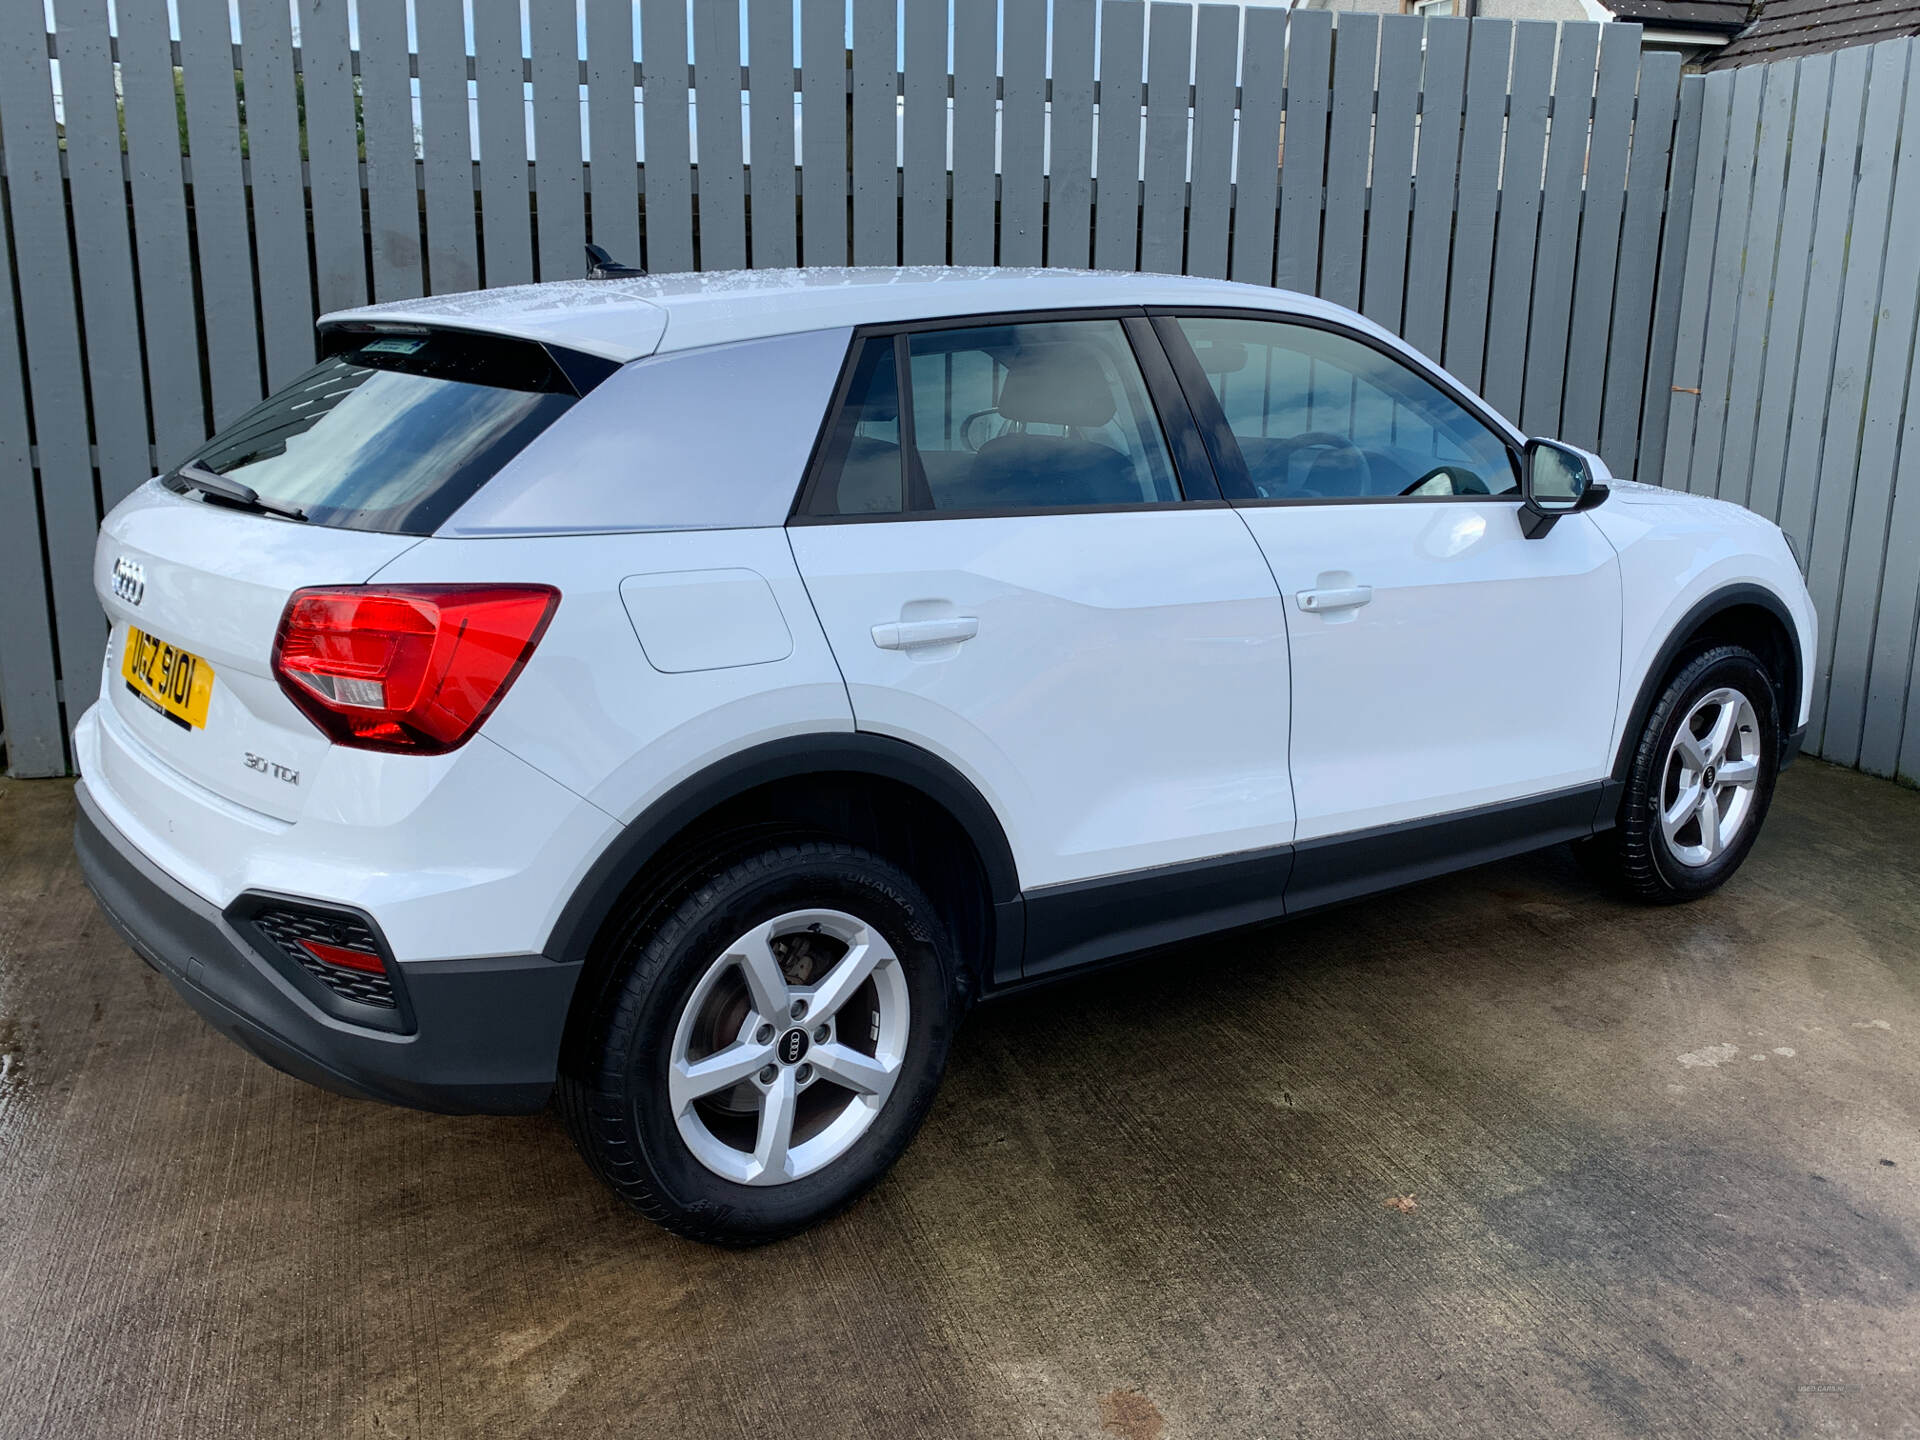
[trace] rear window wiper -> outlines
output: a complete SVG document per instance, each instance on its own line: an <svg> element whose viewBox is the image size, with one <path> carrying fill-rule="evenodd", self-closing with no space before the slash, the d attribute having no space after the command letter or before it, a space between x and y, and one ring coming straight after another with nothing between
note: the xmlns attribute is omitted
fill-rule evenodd
<svg viewBox="0 0 1920 1440"><path fill-rule="evenodd" d="M243 509L303 522L308 518L303 510L264 499L250 486L193 463L182 464L164 483L177 492L194 489L211 499Z"/></svg>

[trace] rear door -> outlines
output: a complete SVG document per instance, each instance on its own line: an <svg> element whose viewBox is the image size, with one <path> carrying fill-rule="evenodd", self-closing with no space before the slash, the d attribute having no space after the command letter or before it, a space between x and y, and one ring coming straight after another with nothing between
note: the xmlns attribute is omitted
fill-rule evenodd
<svg viewBox="0 0 1920 1440"><path fill-rule="evenodd" d="M1256 535L1288 604L1293 686L1292 776L1303 843L1543 797L1567 796L1564 813L1587 825L1594 807L1568 794L1606 775L1619 665L1621 602L1618 556L1586 515L1567 516L1541 539L1525 539L1518 525L1519 471L1508 437L1439 380L1358 334L1283 318L1188 313L1155 321L1209 435L1222 483ZM1520 831L1539 820L1524 806L1510 821ZM1310 882L1304 847L1296 887Z"/></svg>
<svg viewBox="0 0 1920 1440"><path fill-rule="evenodd" d="M957 323L856 338L838 408L789 536L804 578L846 679L858 728L905 738L946 758L977 785L1005 823L1024 888L1043 887L1286 843L1293 835L1293 809L1286 762L1289 720L1286 616L1268 567L1238 516L1218 498L1209 467L1185 423L1165 429L1149 391L1178 394L1148 325L1137 315Z"/></svg>

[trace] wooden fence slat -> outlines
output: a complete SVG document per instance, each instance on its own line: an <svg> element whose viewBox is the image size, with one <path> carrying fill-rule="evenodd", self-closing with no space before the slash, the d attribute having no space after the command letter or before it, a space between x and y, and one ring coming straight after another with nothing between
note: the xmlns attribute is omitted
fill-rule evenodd
<svg viewBox="0 0 1920 1440"><path fill-rule="evenodd" d="M948 123L946 6L941 3L908 3L904 13L904 90L902 128L902 261L908 265L944 264L947 258Z"/></svg>
<svg viewBox="0 0 1920 1440"><path fill-rule="evenodd" d="M1703 345L1692 459L1685 485L1693 493L1717 494L1725 431L1728 387L1731 378L1744 267L1749 255L1749 230L1753 200L1753 164L1757 148L1760 108L1765 71L1759 67L1744 67L1736 71L1729 120L1727 149Z"/></svg>
<svg viewBox="0 0 1920 1440"><path fill-rule="evenodd" d="M366 162L366 185L374 299L379 300L416 297L423 293L420 228L420 199L416 168L407 28L405 9L374 4L361 7L360 28L362 101Z"/></svg>
<svg viewBox="0 0 1920 1440"><path fill-rule="evenodd" d="M462 0L415 0L420 100L421 140L426 220L425 282L433 294L457 293L479 288L479 273L475 224L474 173ZM595 0L588 19L591 28L600 9L611 7L623 17L627 10L612 0ZM621 256L633 264L639 259L637 242ZM275 0L258 0L271 8Z"/></svg>
<svg viewBox="0 0 1920 1440"><path fill-rule="evenodd" d="M1569 337L1569 373L1564 389L1560 434L1572 444L1599 450L1606 367L1628 173L1629 143L1640 57L1639 26L1616 23L1603 27L1585 183L1585 203L1577 243Z"/></svg>
<svg viewBox="0 0 1920 1440"><path fill-rule="evenodd" d="M216 430L259 401L263 392L255 311L255 295L241 154L229 15L225 0L180 0L178 11L188 141L192 159L194 231L200 278L200 304L206 336L207 364Z"/></svg>
<svg viewBox="0 0 1920 1440"><path fill-rule="evenodd" d="M1512 38L1512 21L1476 18L1470 26L1466 106L1458 168L1458 197L1443 356L1446 368L1470 388L1477 389L1483 379L1491 294L1491 284Z"/></svg>
<svg viewBox="0 0 1920 1440"><path fill-rule="evenodd" d="M1138 264L1139 214L1139 154L1141 139L1140 96L1144 55L1146 6L1126 0L1104 0L1101 11L1100 56L1094 263L1097 268L1131 270ZM956 257L958 261L959 190L956 174L955 207Z"/></svg>
<svg viewBox="0 0 1920 1440"><path fill-rule="evenodd" d="M1600 453L1617 475L1631 478L1636 463L1638 430L1644 402L1654 289L1659 263L1660 229L1671 160L1680 74L1680 58L1669 51L1642 54L1616 277L1601 424Z"/></svg>
<svg viewBox="0 0 1920 1440"><path fill-rule="evenodd" d="M638 265L642 257L636 126L635 46L631 0L586 0L590 201L590 231L593 241L620 263ZM780 83L788 87L785 108L787 127L787 240L790 258L792 235L792 90L783 70ZM755 0L755 17L770 4L783 9L783 0ZM790 17L783 36L791 49ZM755 153L760 154L759 132L756 128ZM760 105L755 103L755 120L760 121ZM756 174L756 214L760 199ZM779 228L770 220L769 232Z"/></svg>
<svg viewBox="0 0 1920 1440"><path fill-rule="evenodd" d="M1188 4L1157 0L1149 6L1148 62L1140 268L1147 272L1178 274L1183 268L1186 221L1185 195L1188 151L1188 85L1193 12Z"/></svg>
<svg viewBox="0 0 1920 1440"><path fill-rule="evenodd" d="M1915 648L1916 621L1920 619L1920 366L1910 376L1900 457L1889 529L1886 573L1883 579L1869 683L1866 716L1859 763L1868 773L1897 776L1910 782L1920 780L1920 657Z"/></svg>
<svg viewBox="0 0 1920 1440"><path fill-rule="evenodd" d="M117 99L106 0L60 0L58 37L73 236L80 285L88 377L103 502L109 507L152 475Z"/></svg>
<svg viewBox="0 0 1920 1440"><path fill-rule="evenodd" d="M51 617L47 604L47 581L38 523L21 523L0 524L0 717L5 733L6 773L17 778L58 776L67 771L57 688ZM21 367L20 324L11 284L0 282L0 515L11 517L37 516L38 506L29 439L26 379ZM13 258L5 224L0 224L0 281L13 275Z"/></svg>
<svg viewBox="0 0 1920 1440"><path fill-rule="evenodd" d="M1380 22L1377 16L1355 13L1343 16L1336 37L1328 135L1327 176L1319 294L1348 308L1357 308L1360 299L1370 155L1372 143L1375 78Z"/></svg>
<svg viewBox="0 0 1920 1440"><path fill-rule="evenodd" d="M693 6L697 112L697 168L700 269L717 270L744 268L747 260L742 139L741 55L738 8L731 3Z"/></svg>
<svg viewBox="0 0 1920 1440"><path fill-rule="evenodd" d="M1695 206L1687 236L1685 270L1682 283L1667 439L1660 483L1673 488L1688 488L1703 383L1702 372L1715 246L1727 160L1734 76L1728 71L1706 77L1699 147L1695 170Z"/></svg>
<svg viewBox="0 0 1920 1440"><path fill-rule="evenodd" d="M530 0L528 20L534 134L533 167L537 195L538 273L543 280L577 279L586 273L581 134L579 16L574 0ZM695 7L700 14L712 10L737 22L737 13L731 7ZM738 150L737 42L735 56L734 135Z"/></svg>
<svg viewBox="0 0 1920 1440"><path fill-rule="evenodd" d="M1192 172L1188 207L1185 272L1224 279L1227 273L1231 223L1235 71L1241 10L1234 5L1206 4L1199 6L1195 45L1195 94L1192 131Z"/></svg>
<svg viewBox="0 0 1920 1440"><path fill-rule="evenodd" d="M801 0L803 86L801 115L803 243L802 262L810 266L835 266L848 264L845 20L844 0ZM649 170L649 195L653 184Z"/></svg>
<svg viewBox="0 0 1920 1440"><path fill-rule="evenodd" d="M473 10L474 66L481 183L481 242L485 284L490 288L533 281L525 112L525 69L518 12L510 6L482 5Z"/></svg>
<svg viewBox="0 0 1920 1440"><path fill-rule="evenodd" d="M1397 333L1402 323L1408 239L1410 229L1415 128L1425 24L1418 16L1387 16L1381 23L1371 192L1360 308L1369 318Z"/></svg>
<svg viewBox="0 0 1920 1440"><path fill-rule="evenodd" d="M688 53L687 13L683 0L641 0L641 21L644 206L642 234L646 256L645 267L652 273L676 273L695 269L690 135L686 65ZM836 80L844 74L836 63ZM842 48L836 43L836 60Z"/></svg>
<svg viewBox="0 0 1920 1440"><path fill-rule="evenodd" d="M1783 198L1777 276L1757 408L1748 506L1770 519L1780 520L1785 461L1801 326L1805 312L1820 173L1821 150L1831 92L1833 60L1831 53L1790 62L1775 71L1793 78L1794 105L1789 128L1779 137L1788 152Z"/></svg>
<svg viewBox="0 0 1920 1440"><path fill-rule="evenodd" d="M316 357L306 192L300 149L299 97L293 61L290 9L284 0L243 0L240 5L251 199L256 254L265 262L259 300L267 389L276 391L313 364Z"/></svg>
<svg viewBox="0 0 1920 1440"><path fill-rule="evenodd" d="M955 265L991 265L994 260L995 37L996 17L993 5L961 4L954 14L952 32L953 81L952 148L952 258Z"/></svg>
<svg viewBox="0 0 1920 1440"><path fill-rule="evenodd" d="M897 110L897 12L891 0L855 0L853 12L853 81L851 159L855 265L897 265L898 181L896 142ZM991 251L991 199L984 222Z"/></svg>
<svg viewBox="0 0 1920 1440"><path fill-rule="evenodd" d="M1548 138L1546 171L1542 189L1540 231L1535 253L1534 298L1528 330L1526 380L1521 402L1524 429L1533 434L1555 434L1560 427L1566 370L1575 258L1600 28L1599 24L1563 24L1555 82L1554 110Z"/></svg>
<svg viewBox="0 0 1920 1440"><path fill-rule="evenodd" d="M1662 232L1645 391L1635 462L1635 479L1648 483L1663 484L1672 408L1678 397L1674 367L1698 176L1706 89L1703 76L1682 76L1670 169L1671 180Z"/></svg>
<svg viewBox="0 0 1920 1440"><path fill-rule="evenodd" d="M133 203L137 221L134 228L148 383L158 464L165 469L186 458L207 436L197 333L190 287L178 283L191 269L170 37L165 7L135 6L118 16L122 90Z"/></svg>
<svg viewBox="0 0 1920 1440"><path fill-rule="evenodd" d="M368 291L362 218L355 88L351 65L347 0L298 0L309 192L319 309L322 313L367 303ZM520 213L525 213L523 174ZM516 22L514 48L518 51Z"/></svg>
<svg viewBox="0 0 1920 1440"><path fill-rule="evenodd" d="M1319 270L1333 15L1322 11L1292 11L1289 23L1286 106L1282 136L1279 216L1274 284L1278 288L1316 294Z"/></svg>
<svg viewBox="0 0 1920 1440"><path fill-rule="evenodd" d="M1046 0L1006 0L1003 24L1003 96L1001 116L999 264L1013 266L1039 266L1044 254L1047 24Z"/></svg>
<svg viewBox="0 0 1920 1440"><path fill-rule="evenodd" d="M1443 350L1445 315L1470 21L1444 19L1427 21L1426 58L1417 153L1403 337L1423 353L1437 358Z"/></svg>
<svg viewBox="0 0 1920 1440"><path fill-rule="evenodd" d="M1515 28L1502 192L1496 228L1490 306L1492 316L1483 363L1483 395L1503 416L1519 421L1526 369L1527 342L1525 318L1530 301L1539 220L1552 66L1559 27L1551 22L1521 21Z"/></svg>
<svg viewBox="0 0 1920 1440"><path fill-rule="evenodd" d="M751 212L749 227L751 262L757 268L787 267L796 264L797 244L794 125L794 20L791 0L750 0L748 45L751 74L750 127Z"/></svg>
<svg viewBox="0 0 1920 1440"><path fill-rule="evenodd" d="M1797 328L1798 314L1790 319L1775 310L1775 280L1784 193L1788 138L1794 97L1794 69L1790 66L1753 67L1762 78L1749 216L1742 239L1744 258L1736 300L1722 442L1718 447L1714 495L1745 506L1751 492L1757 407L1764 361L1773 339L1772 325L1778 322L1781 339ZM1788 257L1789 269L1797 263L1797 257Z"/></svg>
<svg viewBox="0 0 1920 1440"><path fill-rule="evenodd" d="M1851 225L1846 248L1846 271L1834 351L1834 369L1827 396L1825 440L1820 453L1814 527L1808 551L1808 584L1820 621L1818 657L1807 742L1816 754L1825 754L1828 685L1832 675L1850 525L1851 502L1858 481L1873 337L1881 300L1881 269L1889 241L1888 225L1908 48L1903 42L1884 42L1872 47ZM1908 235L1899 248L1913 249Z"/></svg>
<svg viewBox="0 0 1920 1440"><path fill-rule="evenodd" d="M1286 52L1287 11L1260 8L1246 10L1241 55L1241 102L1236 164L1232 251L1229 275L1235 281L1270 285L1273 276L1278 210L1279 151Z"/></svg>
<svg viewBox="0 0 1920 1440"><path fill-rule="evenodd" d="M1823 155L1799 353L1788 432L1779 525L1795 543L1803 562L1809 559L1819 481L1818 467L1826 416L1826 401L1833 374L1834 348L1844 284L1855 165L1860 141L1871 51L1855 47L1832 56L1832 94L1825 118Z"/></svg>
<svg viewBox="0 0 1920 1440"><path fill-rule="evenodd" d="M1892 184L1885 220L1888 238L1863 375L1864 405L1850 516L1833 515L1835 530L1844 527L1845 551L1840 577L1821 755L1849 767L1858 763L1888 538L1894 472L1898 461L1910 355L1920 309L1920 201L1920 143L1920 105L1914 104L1914 46L1900 39L1874 47L1888 57L1887 76L1905 71L1907 102L1903 120L1898 121ZM1857 212L1854 244L1860 245L1861 231Z"/></svg>
<svg viewBox="0 0 1920 1440"><path fill-rule="evenodd" d="M1093 95L1096 13L1094 0L1053 0L1053 36L1051 70L1052 99L1049 129L1050 171L1045 264L1057 267L1084 267L1090 263L1093 142Z"/></svg>
<svg viewBox="0 0 1920 1440"><path fill-rule="evenodd" d="M43 15L38 3L15 3L9 13L11 23L0 25L0 123L19 297L19 320L27 361L27 386L37 448L60 677L68 715L72 721L96 697L106 626L92 588L91 562L97 523L82 358Z"/></svg>

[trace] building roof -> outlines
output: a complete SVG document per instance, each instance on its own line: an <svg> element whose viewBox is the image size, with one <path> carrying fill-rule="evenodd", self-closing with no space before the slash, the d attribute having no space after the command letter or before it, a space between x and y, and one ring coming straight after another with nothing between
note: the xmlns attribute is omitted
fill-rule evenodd
<svg viewBox="0 0 1920 1440"><path fill-rule="evenodd" d="M1920 33L1920 0L1763 0L1756 19L1722 49L1706 68L1714 70L1794 58Z"/></svg>
<svg viewBox="0 0 1920 1440"><path fill-rule="evenodd" d="M1749 0L1602 0L1617 20L1638 22L1650 27L1669 29L1700 29L1732 34L1748 22L1754 8Z"/></svg>
<svg viewBox="0 0 1920 1440"><path fill-rule="evenodd" d="M571 280L389 302L330 313L321 325L363 322L462 329L530 338L624 362L651 354L817 329L1003 311L1165 304L1237 305L1364 322L1328 302L1267 287L1185 276L1021 268L879 267L706 272L600 280Z"/></svg>

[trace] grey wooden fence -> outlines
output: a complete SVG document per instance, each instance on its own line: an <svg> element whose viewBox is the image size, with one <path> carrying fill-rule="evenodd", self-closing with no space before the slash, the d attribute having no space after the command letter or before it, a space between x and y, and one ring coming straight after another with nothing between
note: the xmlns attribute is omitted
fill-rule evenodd
<svg viewBox="0 0 1920 1440"><path fill-rule="evenodd" d="M1800 60L1715 74L1706 80L1673 375L1674 401L1664 456L1665 483L1745 504L1780 523L1798 547L1822 621L1810 744L1820 755L1876 773L1920 778L1920 671L1915 664L1916 617L1920 615L1920 371L1912 363L1920 301L1920 44L1899 40Z"/></svg>
<svg viewBox="0 0 1920 1440"><path fill-rule="evenodd" d="M584 238L656 270L805 264L992 263L1184 271L1320 292L1402 333L1527 426L1599 449L1622 474L1667 451L1672 366L1693 191L1719 183L1694 163L1704 89L1667 54L1641 54L1637 27L1346 15L1113 0L885 0L820 0L749 1L705 0L533 0L525 46L513 3L475 4L469 54L461 0L416 0L412 47L403 0L358 0L356 49L346 0L240 1L236 44L226 0L180 0L177 42L161 4L121 4L114 36L105 0L54 0L55 31L45 34L42 0L0 0L0 112L7 228L1 229L0 458L0 707L12 774L58 774L68 763L63 731L95 695L105 628L89 587L89 553L101 510L312 359L315 314L364 301L580 274ZM1727 84L1712 82L1714 137L1723 144Z"/></svg>

